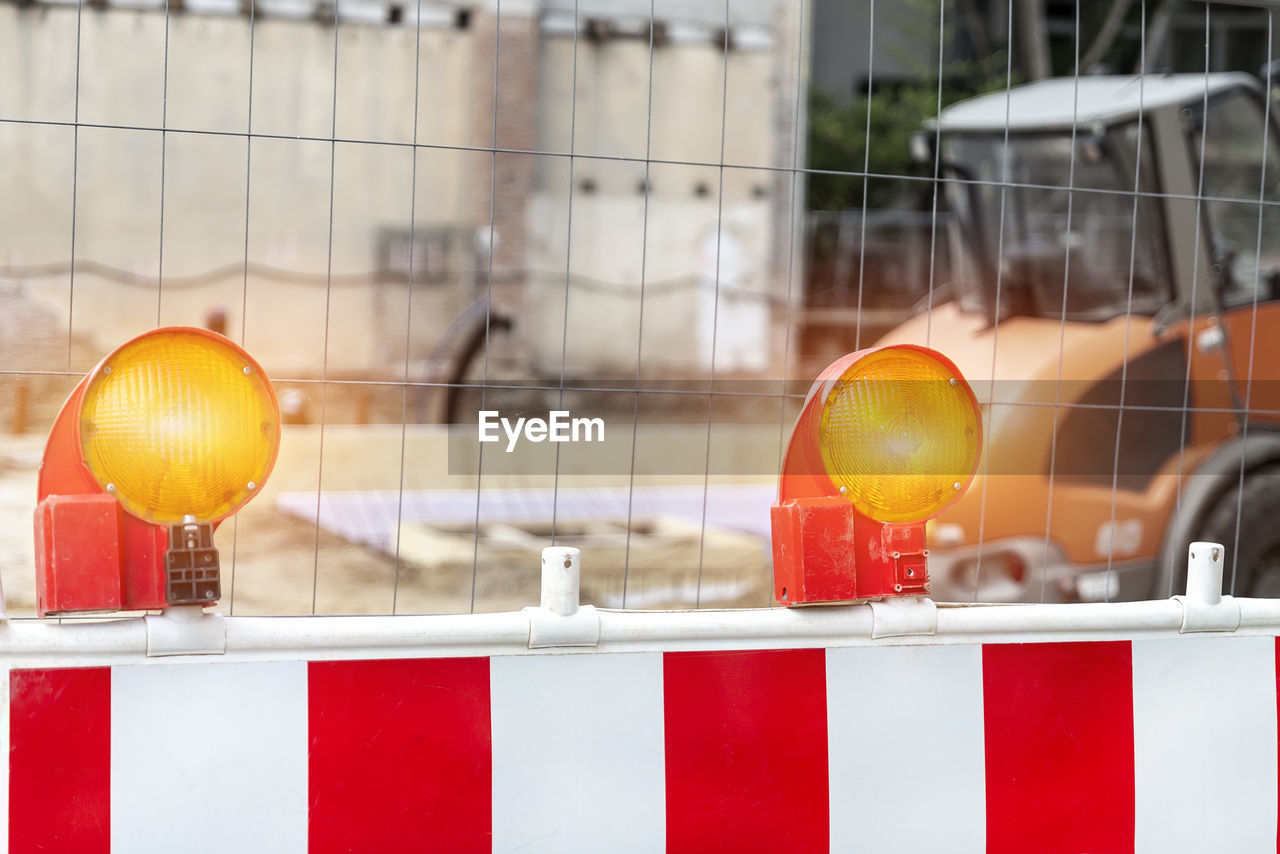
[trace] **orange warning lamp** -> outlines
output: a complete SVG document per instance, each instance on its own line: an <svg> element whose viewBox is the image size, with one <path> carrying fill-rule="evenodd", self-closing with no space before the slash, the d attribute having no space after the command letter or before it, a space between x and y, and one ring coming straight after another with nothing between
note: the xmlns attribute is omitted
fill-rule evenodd
<svg viewBox="0 0 1280 854"><path fill-rule="evenodd" d="M208 604L220 598L220 569L211 534L218 523L240 509L261 488L273 466L279 445L280 415L274 392L258 364L242 349L221 335L198 328L170 327L146 332L115 349L77 385L55 420L40 469L35 524L38 615L75 612L154 609L177 604Z"/></svg>
<svg viewBox="0 0 1280 854"><path fill-rule="evenodd" d="M779 494L771 512L776 599L786 606L925 594L930 591L926 562L924 522L957 500L967 489L975 473L982 448L980 408L971 389L952 362L933 350L911 345L893 345L854 352L827 366L812 386L791 435L781 472Z"/></svg>

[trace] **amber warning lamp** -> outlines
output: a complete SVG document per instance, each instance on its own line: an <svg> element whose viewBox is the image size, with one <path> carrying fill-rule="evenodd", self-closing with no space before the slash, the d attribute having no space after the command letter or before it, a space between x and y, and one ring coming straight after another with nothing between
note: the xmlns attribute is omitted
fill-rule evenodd
<svg viewBox="0 0 1280 854"><path fill-rule="evenodd" d="M113 351L75 388L54 422L40 470L35 525L38 615L78 612L157 609L169 605L208 604L221 598L219 559L212 542L214 528L259 492L273 466L278 451L280 416L274 392L258 364L247 353L223 336L193 327L160 328L134 338Z"/></svg>
<svg viewBox="0 0 1280 854"><path fill-rule="evenodd" d="M778 499L771 512L775 594L780 603L789 606L928 594L930 587L926 564L925 521L956 501L970 485L983 447L980 410L975 396L952 362L933 350L911 345L895 345L858 351L829 364L812 386L794 427L783 462Z"/></svg>

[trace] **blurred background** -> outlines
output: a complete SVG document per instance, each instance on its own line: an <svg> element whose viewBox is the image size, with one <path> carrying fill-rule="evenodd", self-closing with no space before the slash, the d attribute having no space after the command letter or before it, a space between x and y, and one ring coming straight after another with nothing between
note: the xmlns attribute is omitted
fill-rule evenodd
<svg viewBox="0 0 1280 854"><path fill-rule="evenodd" d="M11 614L34 609L31 520L42 443L65 395L115 345L156 325L203 325L242 343L272 377L287 425L275 473L253 504L219 529L225 612L248 614L498 611L536 603L539 549L554 542L584 548L584 600L611 607L715 607L770 604L769 508L789 427L814 375L831 360L909 324L908 340L962 292L965 201L938 188L959 153L938 155L935 116L958 101L1040 80L1096 75L1245 72L1267 90L1266 65L1278 54L1267 8L1167 0L1080 4L1058 0L504 0L5 0L0 3L0 574ZM475 442L477 412L491 408L513 417L560 409L606 421L603 444L530 446L513 455ZM1113 421L1116 455L1104 454L1110 517L1082 532L1091 567L1148 558L1160 548L1156 521L1133 534L1124 510L1157 487L1119 483L1120 429ZM979 549L954 577L979 599L982 547L994 524L978 521L960 533L942 524L940 545ZM1052 519L1053 465L1028 536L1069 554L1072 519ZM1024 579L1013 558L995 558L1010 587L982 598L1076 597L1075 588ZM1164 303L1133 304L1134 249L1117 263L1129 269L1129 303L1099 321L1153 317ZM1066 300L1037 335L1062 380L1058 334L1068 321ZM913 134L934 127L933 147L913 158ZM1087 103L1058 91L1068 117L1088 111ZM989 323L1036 312L996 305ZM1015 182L1008 157L987 178ZM986 380L1017 379L996 369L993 342ZM1066 170L1038 183L1072 187ZM1117 552L1125 530L1139 543Z"/></svg>

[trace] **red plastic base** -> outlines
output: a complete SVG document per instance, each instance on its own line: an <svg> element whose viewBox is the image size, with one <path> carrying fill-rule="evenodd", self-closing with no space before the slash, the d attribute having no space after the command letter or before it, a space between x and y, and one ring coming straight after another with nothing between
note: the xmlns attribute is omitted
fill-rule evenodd
<svg viewBox="0 0 1280 854"><path fill-rule="evenodd" d="M109 494L49 495L40 502L35 513L36 593L38 615L125 610L152 610L166 606L162 560L168 545L166 528L147 524L124 513L118 501Z"/></svg>
<svg viewBox="0 0 1280 854"><path fill-rule="evenodd" d="M36 597L38 614L122 609L123 593L120 504L110 495L47 496L38 506L35 515L36 547Z"/></svg>
<svg viewBox="0 0 1280 854"><path fill-rule="evenodd" d="M884 524L857 513L845 497L793 499L774 503L771 508L775 596L778 602L786 606L923 595L931 590L927 573L924 523Z"/></svg>

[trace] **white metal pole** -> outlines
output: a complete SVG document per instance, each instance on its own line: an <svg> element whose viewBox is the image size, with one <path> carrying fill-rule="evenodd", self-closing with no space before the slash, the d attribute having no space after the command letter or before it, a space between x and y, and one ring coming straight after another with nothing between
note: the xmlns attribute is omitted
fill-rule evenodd
<svg viewBox="0 0 1280 854"><path fill-rule="evenodd" d="M1189 548L1186 599L1199 604L1217 605L1221 600L1224 548L1221 544L1208 542L1192 542Z"/></svg>
<svg viewBox="0 0 1280 854"><path fill-rule="evenodd" d="M542 608L560 616L571 616L579 610L580 570L580 550L576 548L562 547L548 547L543 550L542 559L541 592L540 604Z"/></svg>

